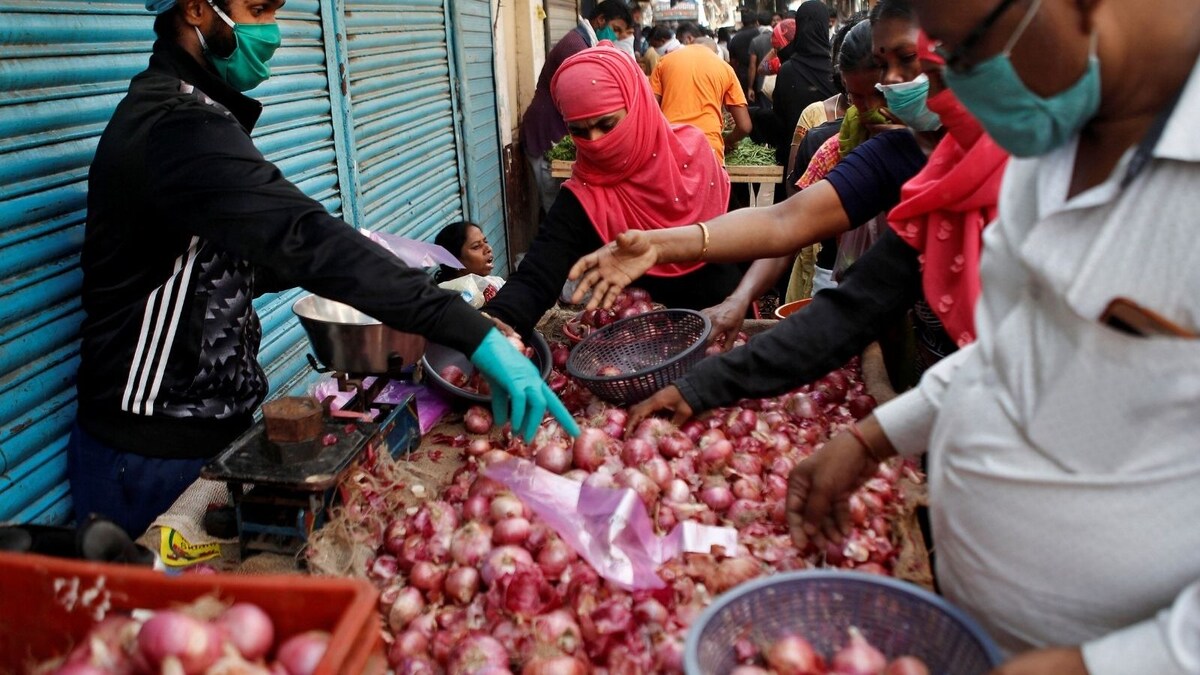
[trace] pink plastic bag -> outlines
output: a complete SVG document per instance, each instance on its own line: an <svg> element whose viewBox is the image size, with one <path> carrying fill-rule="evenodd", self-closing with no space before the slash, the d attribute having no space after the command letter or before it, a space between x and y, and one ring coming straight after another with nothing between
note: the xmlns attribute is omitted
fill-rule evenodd
<svg viewBox="0 0 1200 675"><path fill-rule="evenodd" d="M505 485L551 527L603 577L627 590L656 589L666 586L656 571L659 566L684 552L710 552L712 545L722 546L727 551L736 550L737 534L735 528L707 526L692 522L679 523L666 537L656 535L644 505L633 490L587 486L547 471L526 460L514 459L488 466L482 474Z"/></svg>

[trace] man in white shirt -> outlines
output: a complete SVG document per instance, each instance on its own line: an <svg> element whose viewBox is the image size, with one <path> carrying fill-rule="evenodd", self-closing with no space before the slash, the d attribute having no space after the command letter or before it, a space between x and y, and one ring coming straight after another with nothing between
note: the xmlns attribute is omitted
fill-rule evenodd
<svg viewBox="0 0 1200 675"><path fill-rule="evenodd" d="M1033 674L1200 673L1200 337L1200 136L1193 128L1200 111L1200 3L1177 0L911 0L923 26L947 58L946 81L997 142L1013 153L1002 190L997 222L986 230L981 272L982 294L975 309L977 340L928 371L919 387L880 407L853 432L837 436L792 473L788 506L793 536L801 547L846 532L844 499L878 460L926 452L938 578L944 595L979 620L1011 658L995 674Z"/></svg>

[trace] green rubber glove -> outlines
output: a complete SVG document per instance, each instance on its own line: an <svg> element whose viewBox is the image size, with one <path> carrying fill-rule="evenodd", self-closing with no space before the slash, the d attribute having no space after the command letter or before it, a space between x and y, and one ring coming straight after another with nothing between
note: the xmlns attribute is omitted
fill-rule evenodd
<svg viewBox="0 0 1200 675"><path fill-rule="evenodd" d="M580 432L578 426L560 400L548 387L531 361L515 349L496 328L492 328L469 358L488 380L491 390L493 416L497 425L502 425L511 418L512 428L515 434L519 430L526 443L531 442L547 409L571 436L578 436Z"/></svg>

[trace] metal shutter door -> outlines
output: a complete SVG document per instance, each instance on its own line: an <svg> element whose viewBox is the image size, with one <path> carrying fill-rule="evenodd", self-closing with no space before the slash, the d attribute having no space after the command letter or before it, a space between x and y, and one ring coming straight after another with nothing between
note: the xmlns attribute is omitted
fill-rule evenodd
<svg viewBox="0 0 1200 675"><path fill-rule="evenodd" d="M579 9L576 0L547 0L546 4L547 20L547 52L564 36L578 26Z"/></svg>
<svg viewBox="0 0 1200 675"><path fill-rule="evenodd" d="M442 0L347 0L345 7L350 105L353 122L354 156L358 194L358 226L430 241L441 227L464 216L455 120L455 105L450 82L452 65L448 57L446 8Z"/></svg>
<svg viewBox="0 0 1200 675"><path fill-rule="evenodd" d="M66 478L65 445L75 410L74 378L78 363L77 333L81 321L79 251L82 244L87 172L99 136L133 75L145 68L153 37L151 17L140 0L0 0L0 193L0 292L5 298L0 315L0 493L0 521L62 523L71 518ZM276 76L253 94L269 104L255 137L260 147L304 190L334 210L340 203L318 0L290 0L281 17L284 45L272 62ZM274 390L299 375L305 340L290 313L290 295L264 298L258 303L267 336L261 357L268 366Z"/></svg>
<svg viewBox="0 0 1200 675"><path fill-rule="evenodd" d="M507 276L507 254L504 207L493 58L491 6L489 0L455 0L453 22L457 68L458 93L463 120L462 125L469 219L481 226L494 251L495 274Z"/></svg>

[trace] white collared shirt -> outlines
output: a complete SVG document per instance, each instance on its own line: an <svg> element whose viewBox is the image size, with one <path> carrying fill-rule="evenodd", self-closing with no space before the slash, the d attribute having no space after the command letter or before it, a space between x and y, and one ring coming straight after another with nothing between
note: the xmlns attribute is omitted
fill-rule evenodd
<svg viewBox="0 0 1200 675"><path fill-rule="evenodd" d="M1123 296L1200 335L1200 136L1193 121L1200 118L1200 68L1196 68L1144 171L1125 188L1121 184L1134 150L1129 150L1106 182L1067 200L1077 141L1044 157L1010 161L1001 191L998 221L985 231L981 268L982 292L975 312L977 341L933 367L916 388L875 411L887 436L904 455L929 451L929 480L939 581L946 597L977 618L1008 653L1052 645L1082 645L1090 675L1200 673L1200 339L1130 336L1098 321L1112 299Z"/></svg>

